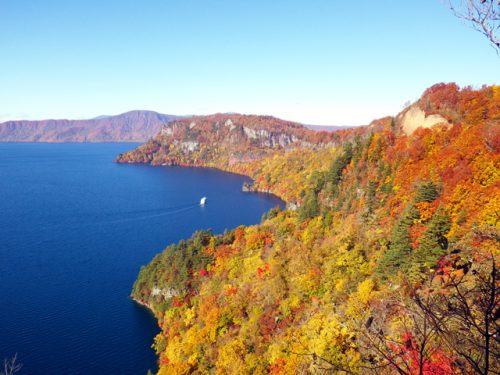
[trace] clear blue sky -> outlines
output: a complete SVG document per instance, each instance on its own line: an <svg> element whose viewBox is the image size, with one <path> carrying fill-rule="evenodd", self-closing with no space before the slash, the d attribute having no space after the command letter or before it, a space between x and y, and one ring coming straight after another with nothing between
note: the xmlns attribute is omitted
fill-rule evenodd
<svg viewBox="0 0 500 375"><path fill-rule="evenodd" d="M385 1L309 0L133 0L0 0L0 119L85 118L137 109L147 109L172 114L207 114L217 112L233 112L267 114L311 124L350 125L367 123L374 118L397 113L407 100L415 100L425 88L437 82L454 81L461 85L499 84L500 59L484 37L451 15L441 0Z"/></svg>

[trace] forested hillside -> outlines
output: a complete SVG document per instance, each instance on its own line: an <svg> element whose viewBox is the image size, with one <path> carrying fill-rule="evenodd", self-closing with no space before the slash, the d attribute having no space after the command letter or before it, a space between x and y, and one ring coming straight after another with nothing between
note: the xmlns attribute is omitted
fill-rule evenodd
<svg viewBox="0 0 500 375"><path fill-rule="evenodd" d="M245 164L252 161L259 160L276 152L298 148L307 148L314 149L330 147L339 143L348 132L342 133L311 130L300 124L282 120L269 116L265 116L230 114L216 114L208 116L198 116L181 119L165 124L159 133L146 143L131 152L120 155L116 161L124 163L131 162L150 163L154 165L183 165L213 167L227 170L234 169L236 164Z"/></svg>
<svg viewBox="0 0 500 375"><path fill-rule="evenodd" d="M298 210L270 210L259 225L238 228L219 236L203 231L157 255L140 273L131 296L153 309L162 330L153 343L159 356L160 374L205 373L230 374L365 373L400 374L491 374L500 372L498 263L500 230L500 86L461 89L454 84L437 84L426 91L418 102L394 118L385 118L366 127L332 133L308 133L308 129L287 125L279 130L289 141L264 143L277 128L268 126L266 138L248 138L248 143L236 142L234 148L219 148L217 143L183 150L187 129L196 129L200 120L191 120L178 143L174 126L132 153L120 156L120 161L214 166L252 176L255 189L274 192L288 202L297 203ZM242 118L201 120L208 125L225 122L228 133ZM426 128L414 126L418 119ZM258 133L263 126L250 128Z"/></svg>

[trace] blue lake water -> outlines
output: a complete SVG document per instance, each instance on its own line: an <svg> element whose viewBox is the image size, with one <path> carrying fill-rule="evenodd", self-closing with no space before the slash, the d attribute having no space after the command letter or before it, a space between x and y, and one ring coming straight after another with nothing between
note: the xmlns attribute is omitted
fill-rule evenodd
<svg viewBox="0 0 500 375"><path fill-rule="evenodd" d="M18 353L18 359L24 366L21 374L126 374L141 375L156 368L156 358L150 346L158 330L156 322L149 312L129 299L130 290L141 265L145 264L168 244L190 236L194 230L210 228L217 232L243 224L257 223L264 212L282 202L271 195L241 193L244 177L214 170L140 165L121 165L111 162L118 153L135 148L135 144L0 144L0 360ZM201 208L198 203L202 196L208 197L208 204Z"/></svg>

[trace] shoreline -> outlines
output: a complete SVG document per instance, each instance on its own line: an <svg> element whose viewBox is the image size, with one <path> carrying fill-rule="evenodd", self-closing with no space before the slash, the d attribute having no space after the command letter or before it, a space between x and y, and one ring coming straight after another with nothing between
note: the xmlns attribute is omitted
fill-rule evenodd
<svg viewBox="0 0 500 375"><path fill-rule="evenodd" d="M158 319L157 315L154 310L150 305L149 303L139 300L130 295L129 298L135 303L145 308L154 316L158 323Z"/></svg>
<svg viewBox="0 0 500 375"><path fill-rule="evenodd" d="M157 164L137 162L123 162L118 160L119 155L112 161L117 164L130 165L144 165L152 167L177 168L207 169L235 175L247 178L250 181L247 181L242 184L241 191L245 193L255 193L271 195L280 200L283 204L283 209L289 209L289 205L296 205L296 203L286 201L285 199L277 194L270 190L262 190L254 188L253 187L255 180L249 175L238 172L232 170L219 167L196 165L172 164ZM250 189L245 191L245 186L249 186L253 188Z"/></svg>
<svg viewBox="0 0 500 375"><path fill-rule="evenodd" d="M139 163L121 162L116 159L112 162L119 164L146 165L151 167L182 168L205 169L213 170L224 173L228 173L243 177L248 179L248 181L243 182L240 191L245 194L263 194L270 195L276 198L280 201L280 209L285 210L291 209L294 210L294 203L287 202L281 197L268 190L260 190L253 188L254 181L250 176L216 167L199 166L189 165L177 165L179 164L168 165L145 163ZM159 317L153 308L149 303L129 295L129 298L135 303L144 308L152 314L156 320L158 326L161 330L160 320ZM159 365L159 357L157 354L157 365ZM168 247L171 244L167 244Z"/></svg>

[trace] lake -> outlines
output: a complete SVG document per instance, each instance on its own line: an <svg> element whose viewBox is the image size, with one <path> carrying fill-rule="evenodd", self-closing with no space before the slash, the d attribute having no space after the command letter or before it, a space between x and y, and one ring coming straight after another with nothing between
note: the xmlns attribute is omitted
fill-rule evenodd
<svg viewBox="0 0 500 375"><path fill-rule="evenodd" d="M134 148L137 144L90 144L0 143L0 360L18 353L18 360L24 364L22 374L146 374L148 369L156 370L156 356L150 347L158 328L152 315L128 297L140 267L169 244L190 236L195 230L211 228L218 233L241 224L259 223L262 213L283 202L271 195L242 193L241 187L246 177L208 169L169 167L153 167L146 165L121 165L112 162L117 154ZM204 195L208 198L206 206L200 207L199 202Z"/></svg>

